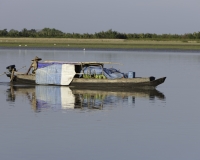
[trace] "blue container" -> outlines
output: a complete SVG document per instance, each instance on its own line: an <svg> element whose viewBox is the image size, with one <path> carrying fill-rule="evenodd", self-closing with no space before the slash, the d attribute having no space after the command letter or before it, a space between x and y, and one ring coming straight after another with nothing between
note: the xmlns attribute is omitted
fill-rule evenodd
<svg viewBox="0 0 200 160"><path fill-rule="evenodd" d="M128 74L128 78L135 78L135 72L129 71Z"/></svg>

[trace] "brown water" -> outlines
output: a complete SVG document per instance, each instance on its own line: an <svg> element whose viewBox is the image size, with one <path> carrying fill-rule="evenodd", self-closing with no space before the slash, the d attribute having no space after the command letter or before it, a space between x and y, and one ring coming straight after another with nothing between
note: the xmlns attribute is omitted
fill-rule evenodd
<svg viewBox="0 0 200 160"><path fill-rule="evenodd" d="M59 159L95 159L99 160L104 159L160 159L164 160L173 159L199 159L200 155L199 151L200 145L200 130L199 126L200 118L199 96L200 76L200 53L196 52L179 52L131 51L86 51L44 50L36 50L0 49L0 74L3 73L8 65L15 64L17 68L28 66L20 71L23 72L27 71L31 61L36 55L46 60L87 61L109 61L122 63L124 65L114 65L112 66L124 72L135 71L137 76L154 76L157 78L166 76L167 78L165 83L157 87L157 90L151 92L136 90L130 92L108 91L74 90L67 87L49 86L10 86L9 81L5 75L0 77L0 100L1 104L0 111L0 158L6 160L10 159L21 160L25 160L46 159L50 160Z"/></svg>

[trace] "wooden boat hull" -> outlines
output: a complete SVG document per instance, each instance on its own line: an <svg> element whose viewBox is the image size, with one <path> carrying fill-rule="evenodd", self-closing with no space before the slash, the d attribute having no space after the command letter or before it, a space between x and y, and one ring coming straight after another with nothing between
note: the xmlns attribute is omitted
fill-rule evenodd
<svg viewBox="0 0 200 160"><path fill-rule="evenodd" d="M154 80L151 81L150 78L141 78L125 79L125 78L113 80L104 80L106 79L99 80L87 79L89 80L74 79L70 85L70 86L74 87L81 88L85 89L88 88L88 87L97 89L98 88L103 88L105 91L105 88L109 88L107 89L114 88L132 89L134 88L153 89L154 89L159 85L165 82L166 77L162 77L164 78L161 78Z"/></svg>
<svg viewBox="0 0 200 160"><path fill-rule="evenodd" d="M72 88L77 88L86 89L88 88L101 89L101 88L105 90L107 88L111 89L112 88L121 88L126 89L137 88L150 89L154 89L165 81L166 77L164 77L157 79L154 80L154 78L150 77L146 78L130 78L132 79L124 78L112 80L108 79L92 79L78 78L74 78L70 84L69 87ZM31 75L19 74L20 75L15 75L13 82L13 83L22 84L36 84L35 79L35 75ZM52 85L54 84L50 84L48 85Z"/></svg>

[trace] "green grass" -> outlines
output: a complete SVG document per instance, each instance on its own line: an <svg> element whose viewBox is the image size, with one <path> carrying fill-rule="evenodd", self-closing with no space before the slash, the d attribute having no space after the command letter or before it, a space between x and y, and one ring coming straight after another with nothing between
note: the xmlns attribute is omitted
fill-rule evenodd
<svg viewBox="0 0 200 160"><path fill-rule="evenodd" d="M164 41L150 40L133 40L111 39L78 39L56 38L0 38L0 47L25 47L30 48L28 47L49 48L71 48L102 49L171 49L192 50L200 50L200 42L198 41L191 41L187 40L181 41L172 41L168 40Z"/></svg>

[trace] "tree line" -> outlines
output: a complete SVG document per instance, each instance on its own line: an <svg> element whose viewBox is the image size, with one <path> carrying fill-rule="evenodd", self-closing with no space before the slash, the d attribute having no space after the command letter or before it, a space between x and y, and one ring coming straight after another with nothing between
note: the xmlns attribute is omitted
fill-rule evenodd
<svg viewBox="0 0 200 160"><path fill-rule="evenodd" d="M103 31L92 34L86 33L81 34L79 33L65 33L61 31L54 28L53 29L49 28L45 28L41 30L31 29L29 30L25 28L20 31L13 29L9 30L9 31L6 29L0 30L0 37L17 37L15 38L22 37L28 37L47 38L73 38L92 39L151 39L155 40L158 39L165 40L163 39L170 40L177 40L192 39L190 40L200 39L200 32L189 33L178 35L180 34L163 34L139 33L120 33L111 29L107 31Z"/></svg>

